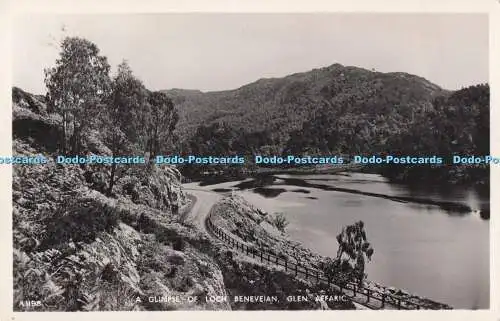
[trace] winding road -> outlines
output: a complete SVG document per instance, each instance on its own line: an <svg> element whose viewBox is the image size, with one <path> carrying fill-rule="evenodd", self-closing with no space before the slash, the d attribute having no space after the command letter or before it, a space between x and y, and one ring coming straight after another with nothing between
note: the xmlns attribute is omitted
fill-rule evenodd
<svg viewBox="0 0 500 321"><path fill-rule="evenodd" d="M196 197L196 201L194 205L184 219L185 223L190 223L194 225L203 231L210 235L209 231L206 228L205 221L211 209L223 196L223 195L217 193L209 190L205 190L197 186L197 183L191 183L187 184L184 184L183 189L188 193Z"/></svg>

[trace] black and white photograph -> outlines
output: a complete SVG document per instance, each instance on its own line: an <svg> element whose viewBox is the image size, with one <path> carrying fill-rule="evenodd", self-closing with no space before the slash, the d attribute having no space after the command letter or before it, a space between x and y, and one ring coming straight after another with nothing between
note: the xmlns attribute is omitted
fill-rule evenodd
<svg viewBox="0 0 500 321"><path fill-rule="evenodd" d="M14 312L315 310L490 310L490 168L500 165L500 156L490 152L489 15L484 13L372 13L368 12L242 13L178 13L22 14L12 19L12 156L2 155L0 166L12 166L12 306Z"/></svg>

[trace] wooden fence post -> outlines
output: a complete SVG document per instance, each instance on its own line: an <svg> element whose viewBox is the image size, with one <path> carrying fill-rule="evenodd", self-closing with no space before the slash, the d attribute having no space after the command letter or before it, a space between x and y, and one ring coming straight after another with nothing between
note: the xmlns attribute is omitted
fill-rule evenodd
<svg viewBox="0 0 500 321"><path fill-rule="evenodd" d="M369 289L367 289L367 298L366 302L368 303L370 300L371 290Z"/></svg>
<svg viewBox="0 0 500 321"><path fill-rule="evenodd" d="M305 277L307 280L308 276L308 270L306 266L305 268Z"/></svg>
<svg viewBox="0 0 500 321"><path fill-rule="evenodd" d="M295 264L295 276L299 275L298 274L298 266L299 265Z"/></svg>
<svg viewBox="0 0 500 321"><path fill-rule="evenodd" d="M263 252L260 252L260 259L262 263L263 260Z"/></svg>
<svg viewBox="0 0 500 321"><path fill-rule="evenodd" d="M287 260L285 260L285 273L287 270Z"/></svg>
<svg viewBox="0 0 500 321"><path fill-rule="evenodd" d="M382 303L381 308L385 307L385 301L386 295L384 292L382 295Z"/></svg>

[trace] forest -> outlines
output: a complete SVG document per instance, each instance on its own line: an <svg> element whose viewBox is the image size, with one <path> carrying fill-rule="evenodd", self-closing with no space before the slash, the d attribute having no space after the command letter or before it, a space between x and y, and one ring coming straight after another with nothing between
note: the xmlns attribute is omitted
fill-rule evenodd
<svg viewBox="0 0 500 321"><path fill-rule="evenodd" d="M284 152L289 153L331 153L371 155L418 156L436 156L451 160L452 155L489 155L489 86L484 84L469 87L453 92L449 95L436 97L428 108L412 108L410 117L402 117L401 108L396 107L384 114L338 112L338 109L322 109L320 115L304 123L301 129L291 133ZM449 162L440 166L418 165L380 165L377 171L394 180L405 182L411 182L435 180L439 181L474 182L486 184L489 174L488 168L483 166L469 167L452 166Z"/></svg>
<svg viewBox="0 0 500 321"><path fill-rule="evenodd" d="M328 67L278 79L263 79L233 91L209 93L176 91L172 99L179 102L180 127L177 132L180 138L180 151L206 155L295 155L357 155L436 156L450 159L454 155L489 155L489 84L480 84L454 91L444 90L422 78L402 73L381 73L336 64ZM486 167L463 167L444 163L443 166L415 165L374 166L369 170L383 175L393 180L408 183L427 182L431 180L455 183L488 184L490 170ZM186 129L199 119L200 123L191 133ZM185 128L183 119L189 119L192 123Z"/></svg>

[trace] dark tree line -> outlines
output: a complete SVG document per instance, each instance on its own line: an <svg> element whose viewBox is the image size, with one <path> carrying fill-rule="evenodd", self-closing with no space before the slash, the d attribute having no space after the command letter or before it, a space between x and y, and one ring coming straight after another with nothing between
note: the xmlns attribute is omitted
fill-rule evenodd
<svg viewBox="0 0 500 321"><path fill-rule="evenodd" d="M443 157L447 163L442 166L387 166L381 169L384 175L397 180L413 182L433 180L441 180L461 182L487 183L489 179L489 168L476 166L462 167L450 164L450 160L453 155L474 155L479 156L490 155L490 126L489 85L483 84L462 89L454 92L449 97L438 97L433 104L433 109L418 116L408 128L400 134L392 136L387 140L385 151L398 155L437 155Z"/></svg>
<svg viewBox="0 0 500 321"><path fill-rule="evenodd" d="M316 117L304 123L301 129L292 132L283 153L303 154L328 153L377 155L389 154L399 156L422 156L435 155L448 159L454 155L489 155L489 87L486 83L457 90L446 96L438 96L429 104L418 106L394 105L390 108L372 105L371 108L361 109L357 108L358 112L354 113L348 103L341 108L327 104ZM389 166L380 167L381 173L393 179L409 182L430 179L460 181L486 181L489 174L488 169L480 168L461 169L456 166L444 166L440 167L399 165ZM384 113L373 113L374 109L384 110Z"/></svg>
<svg viewBox="0 0 500 321"><path fill-rule="evenodd" d="M206 155L221 156L233 154L244 155L253 155L262 149L262 147L273 143L269 130L248 133L241 129L236 129L223 122L207 125L202 125L198 127L196 133L189 142L188 150L193 153L199 155Z"/></svg>
<svg viewBox="0 0 500 321"><path fill-rule="evenodd" d="M45 70L45 81L47 88L47 99L49 110L61 115L61 124L60 153L70 156L85 153L83 144L87 136L93 131L98 132L99 137L109 149L112 157L141 155L150 158L171 149L173 131L178 119L173 103L165 94L148 90L140 80L136 78L125 60L118 66L116 74L112 77L110 73L110 66L105 56L101 55L97 46L88 40L76 37L67 37L60 43L61 51L54 67ZM114 163L110 165L107 192L110 195L117 180L131 166L120 166Z"/></svg>
<svg viewBox="0 0 500 321"><path fill-rule="evenodd" d="M236 129L223 122L206 125L202 125L198 127L194 135L182 149L184 154L189 154L201 156L207 156L224 157L237 156L246 157L247 161L251 160L254 155L265 150L265 147L273 144L274 142L268 130L253 132L249 133L242 129ZM236 175L244 168L250 167L249 162L242 165L195 165L197 166L188 165L181 168L182 173L187 176L196 176L205 171L209 172L223 170L228 174L232 173Z"/></svg>

